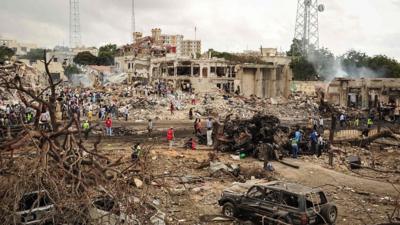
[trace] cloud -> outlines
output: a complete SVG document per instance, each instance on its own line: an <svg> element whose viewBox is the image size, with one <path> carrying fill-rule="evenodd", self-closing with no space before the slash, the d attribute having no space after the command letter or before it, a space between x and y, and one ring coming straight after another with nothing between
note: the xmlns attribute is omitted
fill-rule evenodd
<svg viewBox="0 0 400 225"><path fill-rule="evenodd" d="M194 26L198 28L197 37L202 40L203 50L213 48L218 50L238 52L247 49L258 49L261 45L265 47L276 47L286 51L289 47L294 34L297 1L291 0L136 0L136 30L143 32L148 35L152 27L160 27L164 33L176 34L180 33L190 40L194 38ZM397 42L400 38L399 32L395 29L400 18L398 12L400 5L400 0L390 0L386 1L376 0L338 0L332 1L320 0L326 7L326 11L319 16L320 28L320 45L329 48L336 54L342 54L349 49L356 48L371 54L383 54L400 59L400 51ZM69 19L69 0L1 0L0 15L0 35L26 42L33 42L46 47L68 43ZM124 44L130 42L131 20L131 0L80 0L80 7L82 38L84 44L88 46L97 46L108 43Z"/></svg>

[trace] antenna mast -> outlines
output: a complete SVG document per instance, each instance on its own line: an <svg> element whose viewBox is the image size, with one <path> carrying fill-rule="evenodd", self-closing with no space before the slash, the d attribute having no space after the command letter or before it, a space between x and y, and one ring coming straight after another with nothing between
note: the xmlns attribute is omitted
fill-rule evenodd
<svg viewBox="0 0 400 225"><path fill-rule="evenodd" d="M79 0L70 0L70 22L69 20L70 25L69 29L70 37L70 47L73 48L81 46L81 40L80 19Z"/></svg>

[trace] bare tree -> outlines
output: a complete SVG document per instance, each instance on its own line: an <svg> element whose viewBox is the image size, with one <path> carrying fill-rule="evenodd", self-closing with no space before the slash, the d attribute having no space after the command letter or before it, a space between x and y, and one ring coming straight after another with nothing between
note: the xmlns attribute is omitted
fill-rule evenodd
<svg viewBox="0 0 400 225"><path fill-rule="evenodd" d="M24 65L18 62L0 67L0 86L5 92L18 99L27 107L33 108L36 112L36 119L34 125L23 125L23 130L13 138L0 144L0 152L2 163L0 169L0 197L2 201L0 208L0 220L5 224L17 224L16 215L19 202L23 195L32 191L43 190L49 192L56 207L57 217L60 223L72 224L77 223L84 224L89 221L88 212L93 200L93 196L99 193L110 195L117 201L122 201L121 197L132 195L132 189L124 174L118 169L123 164L122 157L114 161L99 152L98 147L101 140L100 135L90 148L81 137L81 129L76 113L68 122L57 121L56 112L57 99L58 95L57 90L62 81L55 82L48 67L54 58L46 60L46 51L44 57L45 74L48 85L38 90L33 89L27 82ZM53 130L41 130L38 125L38 117L44 108L48 109ZM12 152L17 155L7 156L8 152ZM89 127L93 130L97 125ZM125 175L130 170L124 170Z"/></svg>

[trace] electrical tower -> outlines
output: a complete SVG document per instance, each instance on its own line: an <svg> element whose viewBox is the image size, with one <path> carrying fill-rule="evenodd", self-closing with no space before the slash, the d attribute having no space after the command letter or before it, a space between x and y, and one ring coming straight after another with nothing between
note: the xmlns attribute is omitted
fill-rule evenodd
<svg viewBox="0 0 400 225"><path fill-rule="evenodd" d="M136 32L135 21L135 0L132 0L132 11L131 24L132 22L131 27L131 35L130 35L132 38L132 43L136 42L135 41L135 37L134 39L135 36L134 33Z"/></svg>
<svg viewBox="0 0 400 225"><path fill-rule="evenodd" d="M295 43L300 50L305 54L309 54L310 50L319 48L319 30L318 17L318 13L323 12L325 8L325 6L321 4L318 4L318 0L298 0L297 13L296 19L295 34L294 38L297 40Z"/></svg>
<svg viewBox="0 0 400 225"><path fill-rule="evenodd" d="M70 25L69 29L70 37L70 46L71 48L80 47L81 45L81 39L80 20L80 15L79 4L79 0L70 0Z"/></svg>

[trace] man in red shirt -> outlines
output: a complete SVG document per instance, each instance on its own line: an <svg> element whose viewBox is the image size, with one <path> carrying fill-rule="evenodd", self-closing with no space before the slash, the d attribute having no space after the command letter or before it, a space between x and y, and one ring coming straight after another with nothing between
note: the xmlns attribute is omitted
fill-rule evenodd
<svg viewBox="0 0 400 225"><path fill-rule="evenodd" d="M112 136L112 121L110 117L109 116L105 122L106 131L106 135L108 136Z"/></svg>
<svg viewBox="0 0 400 225"><path fill-rule="evenodd" d="M169 150L173 149L172 148L172 147L174 140L174 131L172 127L169 129L168 128L167 135L167 139L169 143Z"/></svg>

